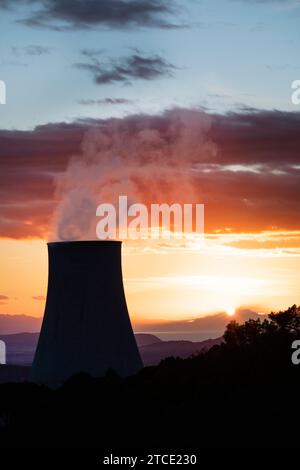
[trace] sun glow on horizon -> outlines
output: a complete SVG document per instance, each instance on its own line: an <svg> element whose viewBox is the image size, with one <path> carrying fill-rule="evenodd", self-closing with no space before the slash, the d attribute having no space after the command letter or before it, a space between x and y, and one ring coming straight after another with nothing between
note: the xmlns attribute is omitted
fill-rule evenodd
<svg viewBox="0 0 300 470"><path fill-rule="evenodd" d="M192 318L196 318L223 311L228 318L234 319L240 306L259 305L262 312L281 310L282 305L291 305L299 300L299 284L298 280L300 253L292 255L284 251L280 256L273 253L273 248L260 250L247 248L236 248L220 249L220 240L210 242L201 249L190 245L184 246L163 242L156 246L134 245L125 243L123 248L122 265L125 293L128 307L132 321L140 323L188 320ZM46 240L20 240L2 239L0 243L1 262L0 283L0 314L22 314L38 317L43 315L47 290L48 263Z"/></svg>
<svg viewBox="0 0 300 470"><path fill-rule="evenodd" d="M232 307L228 307L226 310L227 315L230 316L234 316L235 312L235 309Z"/></svg>

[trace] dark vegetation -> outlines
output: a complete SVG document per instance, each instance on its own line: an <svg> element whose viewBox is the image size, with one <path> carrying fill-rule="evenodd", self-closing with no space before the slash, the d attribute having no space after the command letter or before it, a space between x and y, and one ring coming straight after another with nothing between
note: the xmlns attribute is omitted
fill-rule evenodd
<svg viewBox="0 0 300 470"><path fill-rule="evenodd" d="M300 339L300 307L293 306L285 311L269 315L268 320L250 320L241 325L233 321L227 327L222 344L189 359L170 358L161 362L159 366L145 368L138 375L125 379L118 378L113 372L108 372L106 378L93 378L84 374L73 377L62 388L55 390L28 383L0 385L0 447L72 447L76 448L93 447L109 452L132 449L149 452L162 450L199 449L206 447L298 447L300 412L299 405L300 367L292 363L291 358L293 351L291 345L294 339Z"/></svg>

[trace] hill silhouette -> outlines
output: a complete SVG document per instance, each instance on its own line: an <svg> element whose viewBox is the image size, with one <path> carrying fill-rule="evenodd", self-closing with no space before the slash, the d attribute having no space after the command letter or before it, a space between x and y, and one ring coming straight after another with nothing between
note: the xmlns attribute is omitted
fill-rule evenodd
<svg viewBox="0 0 300 470"><path fill-rule="evenodd" d="M172 356L185 358L198 353L203 349L207 349L220 342L221 338L201 342L183 341L163 341L155 335L137 333L135 336L144 365L155 365L167 357ZM39 333L19 333L8 335L0 335L0 339L5 340L7 351L7 364L12 365L30 366L32 364L38 340ZM0 374L0 382L1 380L1 372Z"/></svg>
<svg viewBox="0 0 300 470"><path fill-rule="evenodd" d="M80 374L68 380L61 388L53 390L30 383L0 385L0 441L3 448L16 447L54 449L59 448L88 449L95 449L98 457L105 452L136 451L148 453L166 451L198 451L203 448L221 448L227 451L242 447L250 449L257 448L298 448L298 424L300 417L297 396L300 384L300 366L294 365L291 360L293 340L300 338L300 308L295 305L285 311L270 314L267 319L251 319L241 324L233 321L228 324L224 336L224 342L189 359L167 358L157 366L147 367L134 376L122 379L110 370L103 378L93 378L85 374Z"/></svg>
<svg viewBox="0 0 300 470"><path fill-rule="evenodd" d="M209 339L201 342L183 341L160 341L160 342L142 346L139 347L140 353L142 357L144 365L156 365L162 360L169 357L187 358L193 355L199 354L201 351L209 349L215 345L221 343L222 338L215 339Z"/></svg>

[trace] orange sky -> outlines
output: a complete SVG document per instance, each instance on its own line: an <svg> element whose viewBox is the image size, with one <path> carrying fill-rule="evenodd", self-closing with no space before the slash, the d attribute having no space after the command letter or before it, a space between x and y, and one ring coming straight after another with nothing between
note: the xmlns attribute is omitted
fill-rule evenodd
<svg viewBox="0 0 300 470"><path fill-rule="evenodd" d="M257 110L238 111L220 115L197 109L173 109L156 115L137 115L114 119L47 124L28 131L0 130L0 260L0 313L42 315L47 284L47 261L46 238L57 239L69 225L76 225L82 240L96 224L95 207L102 202L114 202L119 195L127 195L130 202L151 203L205 204L205 244L200 245L196 237L185 243L147 242L123 243L123 272L128 305L132 318L139 321L188 318L240 306L251 306L260 311L278 310L299 302L300 236L299 204L300 198L300 152L299 113Z"/></svg>
<svg viewBox="0 0 300 470"><path fill-rule="evenodd" d="M278 232L273 231L259 234L238 234L206 235L204 244L194 240L188 242L183 247L181 242L158 243L145 241L123 243L123 271L126 295L129 309L132 319L137 322L191 318L240 306L252 306L260 312L267 312L271 309L277 310L299 302L300 294L299 280L300 260L300 250L296 247L300 239L300 232ZM42 240L7 240L0 240L1 266L0 276L1 295L8 297L0 302L0 312L12 314L18 313L39 316L43 314L47 283L47 255L46 242Z"/></svg>

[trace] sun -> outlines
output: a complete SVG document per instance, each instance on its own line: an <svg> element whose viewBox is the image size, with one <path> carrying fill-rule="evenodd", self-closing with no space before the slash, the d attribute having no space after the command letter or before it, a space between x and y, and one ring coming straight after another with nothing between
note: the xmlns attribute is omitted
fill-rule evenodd
<svg viewBox="0 0 300 470"><path fill-rule="evenodd" d="M233 316L235 313L235 309L232 307L230 307L226 309L226 312L228 316Z"/></svg>

